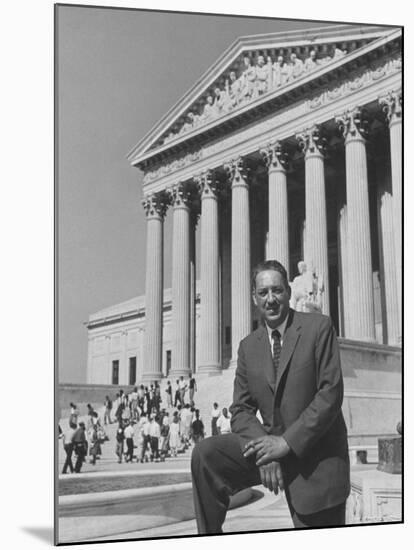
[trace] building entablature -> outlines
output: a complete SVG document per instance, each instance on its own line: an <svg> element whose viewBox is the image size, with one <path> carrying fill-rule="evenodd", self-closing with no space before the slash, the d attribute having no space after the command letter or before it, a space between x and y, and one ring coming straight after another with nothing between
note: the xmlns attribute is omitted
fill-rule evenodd
<svg viewBox="0 0 414 550"><path fill-rule="evenodd" d="M401 61L400 52L396 51L390 56L378 59L375 65L359 68L349 77L345 75L331 84L286 105L272 114L258 118L256 123L238 129L206 144L193 153L188 153L151 171L147 171L144 180L144 194L158 193L170 188L180 182L191 180L207 170L216 170L222 167L232 159L247 156L258 152L276 139L280 141L284 140L291 150L298 150L298 144L295 138L296 134L316 124L324 124L328 129L328 133L337 140L338 131L334 119L352 107L365 107L366 112L371 111L371 120L377 118L385 124L386 116L379 100L391 92L401 94Z"/></svg>
<svg viewBox="0 0 414 550"><path fill-rule="evenodd" d="M382 62L397 54L396 64L401 46L401 31L393 29L384 31L382 27L381 31L361 35L359 41L354 37L347 43L344 36L337 33L335 42L332 35L323 43L323 32L318 39L298 42L288 46L283 42L284 46L278 49L288 52L292 60L281 64L283 76L270 64L271 56L266 55L266 67L260 59L261 66L251 65L251 59L265 58L264 52L277 51L279 46L270 47L264 48L267 34L263 37L254 57L243 55L250 52L241 40L233 59L247 59L244 76L239 78L239 99L231 106L228 100L232 93L228 86L224 91L216 88L223 96L215 98L204 116L204 111L195 119L180 126L182 117L188 117L187 113L194 113L194 101L199 101L197 94L203 89L208 95L211 87L211 77L202 79L191 97L185 96L179 103L128 156L132 164L139 167L146 173L144 186L157 170L176 169L199 159L200 148L220 137L254 121L283 110L300 98L311 97L323 89L334 87L339 80L350 79L363 69L381 70ZM303 56L318 49L333 54L321 59ZM235 72L225 53L225 71ZM223 75L218 66L213 73ZM268 79L259 78L261 71ZM170 129L175 126L177 130L172 134ZM169 135L167 141L159 136ZM350 48L338 48L338 44ZM250 70L251 79L247 78Z"/></svg>

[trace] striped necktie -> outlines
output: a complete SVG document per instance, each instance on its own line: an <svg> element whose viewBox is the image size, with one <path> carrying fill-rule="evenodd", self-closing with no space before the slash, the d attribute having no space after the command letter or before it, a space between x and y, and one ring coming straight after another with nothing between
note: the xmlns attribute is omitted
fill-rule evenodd
<svg viewBox="0 0 414 550"><path fill-rule="evenodd" d="M275 374L275 378L277 382L278 369L281 352L281 337L279 331L276 329L272 331L273 347L272 346L273 357L273 363Z"/></svg>

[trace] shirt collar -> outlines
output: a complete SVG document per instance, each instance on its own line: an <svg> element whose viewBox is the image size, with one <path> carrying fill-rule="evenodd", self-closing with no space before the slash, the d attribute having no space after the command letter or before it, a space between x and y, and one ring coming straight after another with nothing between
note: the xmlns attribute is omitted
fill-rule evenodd
<svg viewBox="0 0 414 550"><path fill-rule="evenodd" d="M274 329L270 328L265 322L265 324L270 342L272 339L272 334L273 330L278 330L280 334L281 340L283 340L284 334L286 330L286 327L289 315L287 315L283 322L278 326Z"/></svg>

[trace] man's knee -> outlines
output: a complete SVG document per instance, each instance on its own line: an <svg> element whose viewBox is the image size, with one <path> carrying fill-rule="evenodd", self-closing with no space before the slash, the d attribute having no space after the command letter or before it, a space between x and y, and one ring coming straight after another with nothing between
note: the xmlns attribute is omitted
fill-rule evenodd
<svg viewBox="0 0 414 550"><path fill-rule="evenodd" d="M204 464L212 461L210 460L214 460L215 454L216 456L217 445L215 441L216 438L211 437L203 440L197 443L194 448L192 452L192 456L191 461L192 468L197 467L202 463Z"/></svg>

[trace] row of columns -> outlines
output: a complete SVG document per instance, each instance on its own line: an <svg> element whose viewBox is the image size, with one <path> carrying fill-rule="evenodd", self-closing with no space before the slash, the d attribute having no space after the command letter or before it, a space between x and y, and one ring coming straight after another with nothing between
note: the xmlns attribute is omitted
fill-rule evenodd
<svg viewBox="0 0 414 550"><path fill-rule="evenodd" d="M172 322L173 332L172 375L189 375L195 337L194 300L195 271L194 266L194 234L190 206L191 196L185 183L179 183L171 190L168 199L165 193L150 196L143 201L147 216L146 323L143 378L148 381L162 377L163 222L168 202L173 202ZM346 205L340 214L340 238L346 337L358 340L375 341L375 333L365 128L360 109L355 107L335 119L344 134L346 165ZM219 232L217 184L210 170L194 178L201 198L201 288L201 311L199 372L214 372L221 369L220 323ZM240 157L224 166L230 178L232 193L231 267L232 366L236 364L239 342L251 331L250 238L249 190L243 161ZM328 255L324 157L324 141L317 125L295 135L304 152L305 170L306 235L304 245L304 259L324 279L323 313L329 314L329 296ZM289 269L288 209L286 167L287 160L281 142L274 141L261 151L268 168L269 186L269 218L268 257L278 259ZM397 285L398 324L401 318L401 165L401 95L393 92L380 99L389 120L391 149L394 252L392 258L385 258L386 269L391 270L394 262ZM392 249L389 244L385 248L388 256Z"/></svg>

